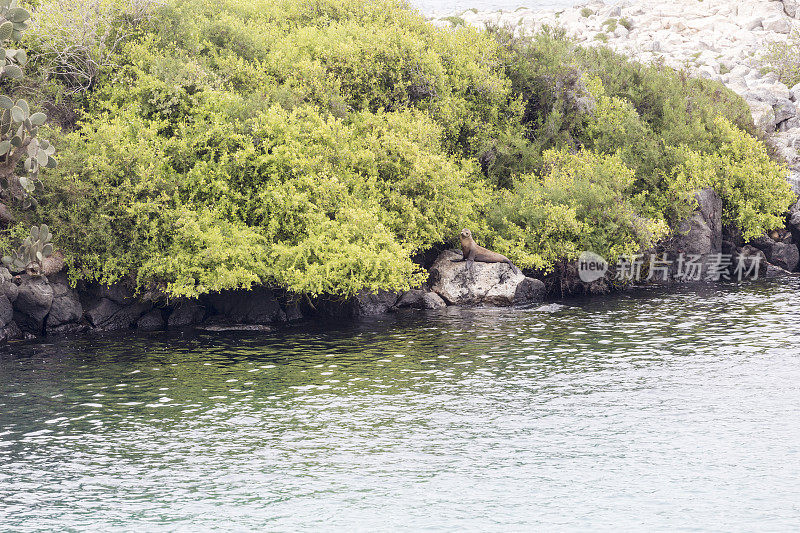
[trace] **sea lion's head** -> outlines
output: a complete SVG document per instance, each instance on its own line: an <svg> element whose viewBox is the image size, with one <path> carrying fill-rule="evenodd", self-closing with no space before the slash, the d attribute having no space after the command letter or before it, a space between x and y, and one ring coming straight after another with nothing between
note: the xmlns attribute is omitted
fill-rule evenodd
<svg viewBox="0 0 800 533"><path fill-rule="evenodd" d="M472 238L472 235L470 230L465 228L464 230L463 228L459 236L463 239L468 239Z"/></svg>

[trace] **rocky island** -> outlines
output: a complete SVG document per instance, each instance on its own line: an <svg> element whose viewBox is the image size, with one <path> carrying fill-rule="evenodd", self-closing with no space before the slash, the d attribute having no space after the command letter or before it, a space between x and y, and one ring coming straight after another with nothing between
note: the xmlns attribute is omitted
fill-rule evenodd
<svg viewBox="0 0 800 533"><path fill-rule="evenodd" d="M80 17L50 1L38 6L29 29L26 11L8 11L9 44L29 30L30 51L15 50L6 68L17 80L30 56L25 83L9 83L8 124L20 124L20 135L6 140L5 172L11 183L0 203L5 273L0 296L0 336L4 339L68 332L201 327L213 330L258 329L314 317L357 317L410 308L435 309L450 305L522 305L568 294L603 293L625 286L609 276L587 284L576 277L574 261L583 250L595 251L613 261L620 256L723 255L731 259L726 272L739 268L744 257L761 259L760 276L784 275L798 270L800 166L800 80L769 58L782 50L796 50L800 11L793 1L592 2L563 11L465 12L431 20L394 0L358 4L330 0L313 9L270 2L249 7L224 4L224 22L199 3L137 3ZM478 264L473 276L452 254L460 227L473 227L478 242L524 269L520 274L507 264ZM116 27L118 39L106 43L109 34L84 29ZM74 44L79 35L100 39L88 46Z"/></svg>

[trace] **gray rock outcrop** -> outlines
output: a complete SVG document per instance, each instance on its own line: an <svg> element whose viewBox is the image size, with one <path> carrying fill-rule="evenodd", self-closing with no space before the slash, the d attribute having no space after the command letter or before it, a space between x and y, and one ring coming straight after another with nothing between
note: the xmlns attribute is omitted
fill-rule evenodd
<svg viewBox="0 0 800 533"><path fill-rule="evenodd" d="M429 282L432 290L442 298L448 305L473 305L480 304L496 306L507 306L528 303L541 297L544 292L543 282L529 278L521 273L515 274L509 265L502 263L486 263L474 262L472 272L468 267L466 262L454 262L453 260L461 259L461 253L449 250L441 253L431 268Z"/></svg>
<svg viewBox="0 0 800 533"><path fill-rule="evenodd" d="M268 324L288 321L286 315L273 291L267 288L259 287L249 290L239 290L225 291L210 295L208 299L212 313L225 316L230 322L242 324Z"/></svg>
<svg viewBox="0 0 800 533"><path fill-rule="evenodd" d="M13 319L14 312L13 305L5 294L0 295L0 329L5 328Z"/></svg>
<svg viewBox="0 0 800 533"><path fill-rule="evenodd" d="M136 328L145 331L154 331L164 329L166 324L163 317L163 311L160 309L152 309L139 318L136 324Z"/></svg>
<svg viewBox="0 0 800 533"><path fill-rule="evenodd" d="M85 315L91 326L97 330L104 331L111 331L132 328L141 316L149 310L152 306L148 303L134 301L126 305L104 297L88 310Z"/></svg>
<svg viewBox="0 0 800 533"><path fill-rule="evenodd" d="M78 293L70 287L66 276L62 273L56 273L47 278L53 288L53 301L48 315L46 319L46 333L52 333L54 332L63 333L81 330L84 311Z"/></svg>
<svg viewBox="0 0 800 533"><path fill-rule="evenodd" d="M363 317L374 316L386 313L389 309L393 307L400 297L399 293L388 291L379 291L372 293L366 291L362 291L348 302L346 308L349 315L353 317Z"/></svg>
<svg viewBox="0 0 800 533"><path fill-rule="evenodd" d="M439 295L434 292L417 289L406 291L394 306L399 309L405 308L422 309L438 309L446 307L446 303Z"/></svg>
<svg viewBox="0 0 800 533"><path fill-rule="evenodd" d="M83 316L83 308L77 296L71 292L55 297L48 315L46 328L48 333L53 332L63 332L70 329L78 329L77 325L79 324Z"/></svg>
<svg viewBox="0 0 800 533"><path fill-rule="evenodd" d="M695 193L695 198L697 202L697 207L693 215L680 225L678 232L682 234L676 243L678 251L688 254L706 255L720 252L722 245L722 200L711 188L705 188Z"/></svg>
<svg viewBox="0 0 800 533"><path fill-rule="evenodd" d="M796 245L779 242L773 246L771 254L768 260L771 264L779 267L790 272L796 269L800 260L800 253Z"/></svg>
<svg viewBox="0 0 800 533"><path fill-rule="evenodd" d="M169 315L167 322L167 326L171 328L181 328L201 323L205 316L207 310L196 300L184 300L177 303Z"/></svg>
<svg viewBox="0 0 800 533"><path fill-rule="evenodd" d="M14 320L23 331L37 335L44 334L45 319L50 311L54 296L53 288L45 277L22 275L20 279L20 283L16 300L14 304Z"/></svg>
<svg viewBox="0 0 800 533"><path fill-rule="evenodd" d="M699 262L702 266L701 277L705 277L707 268L713 261L712 255L721 253L723 248L722 223L722 201L718 194L708 187L696 192L695 197L697 205L693 214L679 225L676 237L670 247L669 254L673 259L682 253L687 260L692 256L700 256ZM678 281L682 280L681 273L677 272L677 263L672 263L672 274Z"/></svg>

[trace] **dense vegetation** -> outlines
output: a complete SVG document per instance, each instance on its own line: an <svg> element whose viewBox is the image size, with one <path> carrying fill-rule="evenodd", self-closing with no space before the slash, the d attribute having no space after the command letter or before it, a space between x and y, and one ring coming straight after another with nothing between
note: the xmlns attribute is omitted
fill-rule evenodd
<svg viewBox="0 0 800 533"><path fill-rule="evenodd" d="M781 40L773 41L768 42L761 53L757 58L757 62L763 74L774 73L777 77L778 81L784 83L787 87L792 88L800 83L800 33L794 30L785 41Z"/></svg>
<svg viewBox="0 0 800 533"><path fill-rule="evenodd" d="M80 23L94 25L94 32L76 31L70 5L45 2L37 8L41 15L26 42L34 69L14 89L42 103L56 119L47 133L59 150L59 167L44 174L33 209L15 211L18 223L5 229L7 247L32 223L47 222L67 259L73 279L134 280L140 289L158 288L178 297L264 283L299 293L347 296L363 289L404 289L425 279L413 256L435 245L452 241L461 227L471 227L479 242L508 255L521 266L545 270L587 248L609 257L648 248L667 235L672 224L689 213L694 189L711 185L723 196L725 221L750 238L778 226L792 198L781 169L754 136L746 104L720 85L654 66L641 66L603 49L580 49L554 30L527 39L464 28L436 30L403 4L389 0L270 0L172 1L164 5L113 2L101 5Z"/></svg>

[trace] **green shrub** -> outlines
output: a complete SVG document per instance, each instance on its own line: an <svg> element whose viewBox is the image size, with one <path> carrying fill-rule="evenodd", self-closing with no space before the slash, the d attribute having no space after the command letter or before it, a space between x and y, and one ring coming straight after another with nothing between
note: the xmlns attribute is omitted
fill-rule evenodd
<svg viewBox="0 0 800 533"><path fill-rule="evenodd" d="M60 91L72 96L92 90L102 74L115 66L115 55L120 51L120 47L137 32L139 27L156 15L157 3L151 0L48 0L44 2L36 2L33 21L33 38L26 39L31 48L34 65L39 72L39 80L36 89L43 92L40 97L56 98L61 95L51 93L55 89L48 82L58 82Z"/></svg>
<svg viewBox="0 0 800 533"><path fill-rule="evenodd" d="M161 131L165 121L145 121L134 105L112 117L104 116L62 140L73 158L47 181L52 194L43 196L43 214L61 225L60 243L71 252L68 260L89 277L108 283L135 274L141 287L163 287L172 295L193 296L213 291L267 282L299 293L351 295L361 289L402 289L420 281L419 271L409 258L418 251L449 238L459 228L470 223L470 215L483 194L473 168L442 153L442 129L420 111L361 113L347 121L321 115L310 106L289 112L276 105L241 124L220 112L223 101L197 107L198 123L164 137Z"/></svg>
<svg viewBox="0 0 800 533"><path fill-rule="evenodd" d="M445 17L441 20L444 20L450 22L453 27L465 26L466 24L464 19L460 17L456 16L448 16L450 17Z"/></svg>
<svg viewBox="0 0 800 533"><path fill-rule="evenodd" d="M619 20L619 25L629 31L632 29L632 24L629 19L628 19L624 17L620 19Z"/></svg>
<svg viewBox="0 0 800 533"><path fill-rule="evenodd" d="M789 87L792 87L800 83L800 32L795 30L790 35L786 41L770 41L765 46L765 50L756 58L756 62L760 67L762 74L775 73L780 81Z"/></svg>
<svg viewBox="0 0 800 533"><path fill-rule="evenodd" d="M602 26L606 27L606 31L612 33L616 30L618 22L616 18L610 18L603 22Z"/></svg>
<svg viewBox="0 0 800 533"><path fill-rule="evenodd" d="M500 184L511 183L511 176L541 171L541 158L536 155L549 148L576 150L585 147L604 154L619 154L626 166L635 171L635 180L630 191L631 196L643 195L649 216L664 216L671 224L685 212L667 193L670 176L684 160L673 148L682 146L704 153L714 152L721 141L714 133L716 117L722 117L750 135L756 133L748 106L740 97L717 83L706 80L689 78L668 68L635 63L603 47L577 48L557 30L546 30L526 42L500 33L495 34L503 46L513 90L523 99L523 132L503 138L498 138L492 152L499 154L486 169L489 177ZM519 134L530 140L529 144L518 142Z"/></svg>
<svg viewBox="0 0 800 533"><path fill-rule="evenodd" d="M650 247L690 208L686 201L696 187L711 185L723 195L726 220L750 236L773 225L788 205L788 186L754 134L747 104L717 83L689 78L668 69L636 64L602 47L579 48L559 30L547 29L531 38L515 38L505 31L437 30L401 1L316 0L312 2L226 0L212 4L189 0L173 0L134 21L126 14L102 19L113 28L125 27L107 66L101 65L91 90L69 100L78 119L47 131L62 155L59 167L45 176L35 211L18 215L23 222L43 221L55 228L54 243L64 251L72 277L103 281L134 280L139 290L161 289L171 296L192 296L265 283L297 293L348 296L362 290L401 290L420 283L426 275L411 257L444 242L453 242L460 228L469 227L488 244L524 266L545 270L587 248L609 257ZM74 89L69 79L55 74L32 79L30 86L56 87L52 94L65 94ZM33 34L31 44L45 51L50 40ZM19 232L17 226L5 230L0 248Z"/></svg>
<svg viewBox="0 0 800 533"><path fill-rule="evenodd" d="M604 48L583 49L573 46L559 31L547 30L526 42L497 32L496 36L503 46L513 89L523 100L523 130L498 139L493 147L491 164L486 166L487 175L501 186L510 187L515 175L540 174L545 170L540 151L550 149L575 151L585 148L601 154L618 156L626 167L634 171L634 178L625 193L637 207L640 216L653 220L662 220L672 225L688 214L693 190L701 186L713 186L723 197L728 222L750 235L771 227L790 204L791 192L778 166L770 162L764 145L754 137L755 131L749 109L742 99L718 83L690 78L666 68L635 63ZM707 155L725 153L731 146L738 146L735 179L698 180L691 182L677 178L690 153ZM520 136L530 141L521 143Z"/></svg>
<svg viewBox="0 0 800 533"><path fill-rule="evenodd" d="M617 155L606 156L583 150L574 155L561 151L550 150L544 153L544 176L528 175L520 177L512 190L503 192L498 207L489 217L493 232L493 246L507 255L521 266L549 270L558 259L575 259L582 250L590 250L610 258L633 253L649 247L669 232L664 220L644 218L640 213L627 192L634 181L634 171L626 167Z"/></svg>
<svg viewBox="0 0 800 533"><path fill-rule="evenodd" d="M593 15L594 11L587 7L583 7L580 12L582 16L582 17L587 18Z"/></svg>
<svg viewBox="0 0 800 533"><path fill-rule="evenodd" d="M61 169L48 178L46 192L41 195L40 215L60 230L55 239L66 252L73 276L109 282L135 276L140 288L161 287L171 295L194 296L207 292L266 283L303 293L348 296L360 290L401 289L421 281L420 269L410 260L419 251L450 238L464 225L472 225L487 192L474 164L461 157L475 157L490 135L501 133L506 117L515 118L509 82L497 69L499 48L494 38L476 31L440 32L396 2L363 3L335 0L300 6L292 2L225 2L222 9L195 2L169 3L157 17L141 19L139 34L120 44L114 67L84 103L85 118L76 131L58 139L69 153Z"/></svg>
<svg viewBox="0 0 800 533"><path fill-rule="evenodd" d="M712 133L718 140L715 151L708 153L700 153L683 148L679 149L684 160L675 170L670 185L672 191L682 191L710 186L719 193L723 201L723 223L740 229L745 240L749 240L773 229L783 227L786 209L797 198L788 186L785 177L789 171L783 166L771 160L764 145L734 126L722 117L714 119Z"/></svg>

